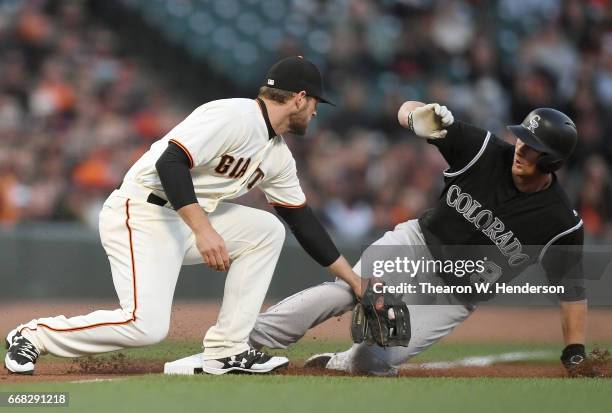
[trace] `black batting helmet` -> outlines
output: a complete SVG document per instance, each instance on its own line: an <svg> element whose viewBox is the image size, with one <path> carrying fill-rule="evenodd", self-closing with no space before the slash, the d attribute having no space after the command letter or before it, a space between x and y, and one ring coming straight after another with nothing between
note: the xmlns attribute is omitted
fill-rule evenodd
<svg viewBox="0 0 612 413"><path fill-rule="evenodd" d="M507 127L511 132L528 146L542 153L537 162L537 166L539 170L545 173L549 173L559 169L572 153L577 143L577 130L573 121L565 114L557 110L550 108L538 108L529 113L521 125L512 125Z"/></svg>

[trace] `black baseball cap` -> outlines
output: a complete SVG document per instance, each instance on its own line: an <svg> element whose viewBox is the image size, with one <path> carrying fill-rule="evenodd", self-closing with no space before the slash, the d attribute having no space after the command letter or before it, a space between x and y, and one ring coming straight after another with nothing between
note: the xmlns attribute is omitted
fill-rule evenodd
<svg viewBox="0 0 612 413"><path fill-rule="evenodd" d="M323 96L323 82L321 74L318 68L311 62L301 56L291 56L283 59L274 64L268 71L264 84L265 86L297 93L301 91L305 91L307 95L317 98L320 102L335 105Z"/></svg>

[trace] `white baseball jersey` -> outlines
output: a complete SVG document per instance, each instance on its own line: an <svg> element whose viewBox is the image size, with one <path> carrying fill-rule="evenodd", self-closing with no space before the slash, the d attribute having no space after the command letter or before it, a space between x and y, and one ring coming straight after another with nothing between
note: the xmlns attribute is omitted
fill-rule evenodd
<svg viewBox="0 0 612 413"><path fill-rule="evenodd" d="M190 115L154 144L130 169L126 175L125 181L139 184L167 200L155 164L170 142L179 146L189 158L193 184L198 202L208 213L213 212L221 200L239 197L255 187L259 187L265 194L270 204L296 207L305 204L305 197L298 179L295 161L282 136L270 137L266 121L257 101L251 99L235 98L212 101L197 108Z"/></svg>
<svg viewBox="0 0 612 413"><path fill-rule="evenodd" d="M177 213L169 209L146 202L151 191L167 200L155 166L170 141L181 147L189 159L195 192L199 202L209 214L210 223L223 239L232 262L227 275L224 296L217 323L209 328L203 341L205 359L218 359L238 354L249 349L248 337L253 328L267 291L285 238L285 229L276 217L268 212L235 204L218 202L237 197L256 187L262 189L271 203L295 206L304 205L305 199L297 177L295 162L282 137L275 136L256 101L248 99L230 99L210 102L198 108L160 140L153 144L128 172L120 189L113 192L106 201L100 214L100 236L109 260L113 281L121 306L114 311L100 310L86 315L68 318L63 316L34 319L18 328L43 353L72 357L156 343L165 337L169 329L173 293L182 265L201 264L203 259L191 230Z"/></svg>

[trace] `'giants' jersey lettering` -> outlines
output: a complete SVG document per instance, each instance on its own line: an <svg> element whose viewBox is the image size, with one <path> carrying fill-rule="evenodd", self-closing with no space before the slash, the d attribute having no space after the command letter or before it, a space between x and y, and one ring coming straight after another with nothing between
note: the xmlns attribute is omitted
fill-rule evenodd
<svg viewBox="0 0 612 413"><path fill-rule="evenodd" d="M263 171L260 169L258 167L249 180L248 184L247 185L247 189L252 189L259 181L263 180L263 179L265 175Z"/></svg>
<svg viewBox="0 0 612 413"><path fill-rule="evenodd" d="M235 165L234 165L235 158L230 155L226 154L221 157L220 161L215 169L218 174L225 175L229 171L228 176L232 178L241 178L246 172L251 162L251 158L239 158Z"/></svg>
<svg viewBox="0 0 612 413"><path fill-rule="evenodd" d="M190 171L195 193L199 203L207 213L214 211L219 202L240 197L250 190L257 188L264 192L268 202L275 204L292 205L302 205L306 201L298 179L295 161L283 137L274 135L274 131L269 129L262 110L257 102L251 99L224 99L209 102L196 109L164 137L152 145L149 151L140 158L127 174L125 180L148 189L165 199L164 190L156 170L155 164L170 142L176 144L187 154L191 161Z"/></svg>

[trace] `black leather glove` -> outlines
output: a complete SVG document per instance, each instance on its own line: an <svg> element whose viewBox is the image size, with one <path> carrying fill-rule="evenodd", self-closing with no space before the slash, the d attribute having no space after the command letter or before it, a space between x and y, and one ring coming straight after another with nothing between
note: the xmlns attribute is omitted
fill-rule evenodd
<svg viewBox="0 0 612 413"><path fill-rule="evenodd" d="M351 330L351 335L355 343L360 343L364 341L369 345L377 344L384 347L391 346L408 346L411 335L410 317L407 305L401 299L401 295L396 295L385 293L375 293L374 284L382 287L383 283L379 281L369 280L368 285L359 303L357 303L353 311Z"/></svg>

